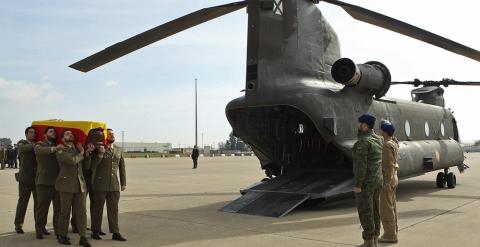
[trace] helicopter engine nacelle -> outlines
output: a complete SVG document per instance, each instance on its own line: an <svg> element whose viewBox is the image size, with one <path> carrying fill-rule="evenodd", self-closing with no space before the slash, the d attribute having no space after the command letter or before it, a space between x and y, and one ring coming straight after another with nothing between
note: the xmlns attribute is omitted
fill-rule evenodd
<svg viewBox="0 0 480 247"><path fill-rule="evenodd" d="M345 58L341 58L334 63L331 70L332 77L337 82L343 84L347 87L352 87L361 93L365 93L371 95L375 95L376 98L380 98L384 96L390 87L391 81L391 76L387 67L379 62L373 61L362 64L355 64L351 59Z"/></svg>

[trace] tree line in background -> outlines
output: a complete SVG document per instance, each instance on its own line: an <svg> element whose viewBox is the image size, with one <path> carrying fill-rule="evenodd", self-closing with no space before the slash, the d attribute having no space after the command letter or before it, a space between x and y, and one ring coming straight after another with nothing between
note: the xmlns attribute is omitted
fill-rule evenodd
<svg viewBox="0 0 480 247"><path fill-rule="evenodd" d="M251 151L251 149L249 145L244 142L239 138L234 136L232 131L229 135L229 139L226 140L226 141L218 143L218 147L219 151L228 150L234 150L243 152L247 152Z"/></svg>

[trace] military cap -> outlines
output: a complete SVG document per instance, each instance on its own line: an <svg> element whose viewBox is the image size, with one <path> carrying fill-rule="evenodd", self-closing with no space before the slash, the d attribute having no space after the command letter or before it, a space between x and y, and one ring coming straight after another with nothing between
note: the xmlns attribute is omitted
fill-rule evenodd
<svg viewBox="0 0 480 247"><path fill-rule="evenodd" d="M392 136L394 134L395 130L395 128L393 124L387 121L386 121L382 123L380 127L382 131L383 131L389 135Z"/></svg>
<svg viewBox="0 0 480 247"><path fill-rule="evenodd" d="M376 120L376 117L370 114L364 114L358 118L358 122L361 123L365 123L370 125L374 125Z"/></svg>

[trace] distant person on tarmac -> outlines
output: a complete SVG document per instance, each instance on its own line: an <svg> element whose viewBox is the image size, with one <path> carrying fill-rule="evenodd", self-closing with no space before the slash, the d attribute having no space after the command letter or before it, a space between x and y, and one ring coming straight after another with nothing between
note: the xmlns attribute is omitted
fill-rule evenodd
<svg viewBox="0 0 480 247"><path fill-rule="evenodd" d="M191 157L193 161L193 168L191 169L197 169L198 162L199 152L197 145L195 145L192 151Z"/></svg>
<svg viewBox="0 0 480 247"><path fill-rule="evenodd" d="M0 146L0 165L2 170L5 169L6 159L6 152L5 148L4 148Z"/></svg>
<svg viewBox="0 0 480 247"><path fill-rule="evenodd" d="M14 148L12 150L12 168L17 169L18 167L17 158L18 160L18 152L17 145L14 145Z"/></svg>

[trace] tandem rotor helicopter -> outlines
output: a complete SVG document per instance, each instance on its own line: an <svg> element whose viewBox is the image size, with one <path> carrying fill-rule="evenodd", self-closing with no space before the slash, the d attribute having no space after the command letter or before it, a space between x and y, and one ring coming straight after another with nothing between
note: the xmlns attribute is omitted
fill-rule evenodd
<svg viewBox="0 0 480 247"><path fill-rule="evenodd" d="M271 179L253 185L242 191L242 196L224 207L220 211L277 217L285 215L306 201L325 201L352 195L353 184L351 150L356 140L357 117L364 113L371 113L382 119L390 120L397 128L397 136L400 142L399 157L399 177L404 178L416 176L439 169L436 182L438 187L456 187L456 176L448 169L457 166L461 172L466 168L455 117L450 110L444 108L443 89L439 86L460 85L480 85L480 82L460 82L448 79L440 81L420 81L394 82L387 67L381 63L374 61L356 65L351 59L340 57L339 41L335 32L316 6L319 0L247 0L199 10L154 28L111 46L70 66L78 71L87 72L150 44L192 27L246 7L248 15L248 38L245 95L230 102L226 107L226 115L235 135L250 145L260 161L261 167ZM336 0L322 0L327 3L341 7L355 19L399 33L480 62L480 52L435 34L387 16L360 7ZM409 84L422 87L412 90L412 101L382 98L391 86L396 84Z"/></svg>

